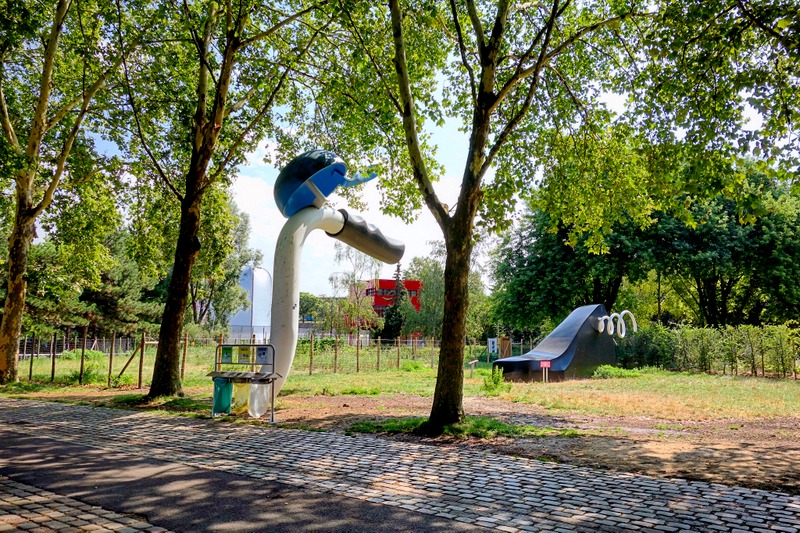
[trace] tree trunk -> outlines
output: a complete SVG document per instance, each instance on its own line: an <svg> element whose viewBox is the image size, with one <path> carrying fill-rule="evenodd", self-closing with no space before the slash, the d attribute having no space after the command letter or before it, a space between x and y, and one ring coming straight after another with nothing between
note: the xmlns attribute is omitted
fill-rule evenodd
<svg viewBox="0 0 800 533"><path fill-rule="evenodd" d="M172 275L169 287L159 334L158 345L150 390L148 396L152 398L160 396L171 396L181 394L180 365L180 345L183 325L188 299L192 267L200 249L200 243L197 236L200 224L200 207L202 195L196 193L192 194L187 193L181 204L181 213L180 226Z"/></svg>
<svg viewBox="0 0 800 533"><path fill-rule="evenodd" d="M18 381L18 345L26 299L26 288L27 284L26 275L30 247L35 234L35 217L31 214L25 199L17 197L17 210L11 234L9 238L8 273L7 293L2 320L0 324L0 384Z"/></svg>
<svg viewBox="0 0 800 533"><path fill-rule="evenodd" d="M468 299L468 284L471 250L471 237L469 230L458 228L453 224L452 233L458 234L447 240L447 255L444 278L446 288L443 316L442 335L436 385L431 413L425 431L430 434L440 434L444 426L462 421L464 415L463 402L464 356Z"/></svg>

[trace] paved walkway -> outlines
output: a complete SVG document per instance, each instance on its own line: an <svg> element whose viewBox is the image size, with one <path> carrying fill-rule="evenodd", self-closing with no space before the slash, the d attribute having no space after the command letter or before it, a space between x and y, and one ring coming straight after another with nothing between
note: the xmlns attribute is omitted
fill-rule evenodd
<svg viewBox="0 0 800 533"><path fill-rule="evenodd" d="M227 474L339 497L412 512L428 521L447 520L455 530L459 526L479 526L501 531L643 531L800 532L800 497L779 493L674 479L668 480L638 475L602 471L481 452L453 450L385 440L375 437L258 427L137 412L27 401L0 400L0 426L13 432L110 453L132 455ZM365 517L361 530L375 530L369 517Z"/></svg>
<svg viewBox="0 0 800 533"><path fill-rule="evenodd" d="M154 533L167 531L166 529L154 526L136 517L126 516L94 506L32 486L11 480L4 476L0 476L0 532L17 531L26 531L30 533L48 533L105 532L128 533L149 532Z"/></svg>

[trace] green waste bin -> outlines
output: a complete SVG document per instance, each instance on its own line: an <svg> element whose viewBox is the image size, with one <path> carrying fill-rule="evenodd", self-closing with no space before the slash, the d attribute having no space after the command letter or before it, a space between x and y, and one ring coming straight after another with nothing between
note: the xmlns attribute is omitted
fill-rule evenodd
<svg viewBox="0 0 800 533"><path fill-rule="evenodd" d="M214 387L213 398L212 417L213 417L219 414L230 414L233 389L233 384L230 379L222 377L213 378Z"/></svg>

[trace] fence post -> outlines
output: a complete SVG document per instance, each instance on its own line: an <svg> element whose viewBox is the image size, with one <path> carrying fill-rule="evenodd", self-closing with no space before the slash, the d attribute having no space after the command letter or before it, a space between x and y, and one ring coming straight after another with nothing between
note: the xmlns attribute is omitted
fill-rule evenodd
<svg viewBox="0 0 800 533"><path fill-rule="evenodd" d="M381 340L380 336L378 337L377 338L377 356L376 367L376 371L380 371L380 365L381 345Z"/></svg>
<svg viewBox="0 0 800 533"><path fill-rule="evenodd" d="M333 369L333 373L337 372L338 357L339 351L339 342L338 329L336 332L334 346L334 352Z"/></svg>
<svg viewBox="0 0 800 533"><path fill-rule="evenodd" d="M358 373L360 370L360 325L357 329L356 336L356 372Z"/></svg>
<svg viewBox="0 0 800 533"><path fill-rule="evenodd" d="M434 355L435 340L431 338L431 368L433 369L435 366L435 353Z"/></svg>
<svg viewBox="0 0 800 533"><path fill-rule="evenodd" d="M182 361L181 366L181 381L185 380L184 379L185 373L185 367L187 354L188 344L188 332L184 332L183 349Z"/></svg>
<svg viewBox="0 0 800 533"><path fill-rule="evenodd" d="M84 325L83 330L83 334L81 356L80 364L79 381L82 386L83 381L85 354L87 339L88 327Z"/></svg>
<svg viewBox="0 0 800 533"><path fill-rule="evenodd" d="M111 384L111 377L113 365L114 350L115 346L116 335L115 331L112 331L111 346L110 345L109 360L108 372L107 381L107 388L110 388Z"/></svg>
<svg viewBox="0 0 800 533"><path fill-rule="evenodd" d="M416 337L412 337L412 360L416 360L417 350L417 337L415 336Z"/></svg>
<svg viewBox="0 0 800 533"><path fill-rule="evenodd" d="M33 366L34 353L33 352L33 347L35 344L35 339L34 337L32 344L32 352L30 356L29 369L29 382L33 381L32 380Z"/></svg>
<svg viewBox="0 0 800 533"><path fill-rule="evenodd" d="M52 334L51 351L51 374L50 381L53 382L55 374L55 365L56 345L55 347L57 337L55 333Z"/></svg>
<svg viewBox="0 0 800 533"><path fill-rule="evenodd" d="M395 338L396 347L397 351L397 368L399 371L400 367L400 357L401 359L400 352L400 338L399 336Z"/></svg>
<svg viewBox="0 0 800 533"><path fill-rule="evenodd" d="M309 335L310 356L309 361L309 375L312 375L313 371L314 344L314 335L312 330Z"/></svg>
<svg viewBox="0 0 800 533"><path fill-rule="evenodd" d="M142 331L141 338L141 348L139 361L138 384L138 389L142 388L143 364L144 355L145 351L145 345L146 339L144 330Z"/></svg>

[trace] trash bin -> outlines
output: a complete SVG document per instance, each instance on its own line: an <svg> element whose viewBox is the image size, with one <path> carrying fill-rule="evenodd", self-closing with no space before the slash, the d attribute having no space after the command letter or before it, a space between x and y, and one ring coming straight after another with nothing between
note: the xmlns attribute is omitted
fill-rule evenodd
<svg viewBox="0 0 800 533"><path fill-rule="evenodd" d="M241 415L248 413L248 407L251 383L250 380L239 380L233 379L233 398L231 408L232 414Z"/></svg>
<svg viewBox="0 0 800 533"><path fill-rule="evenodd" d="M248 409L249 415L254 418L259 418L265 414L269 407L269 389L270 385L266 382L258 379L253 379L250 386Z"/></svg>
<svg viewBox="0 0 800 533"><path fill-rule="evenodd" d="M212 417L213 417L219 414L230 414L232 397L233 385L230 379L222 377L215 377L213 380L214 387L213 396Z"/></svg>

